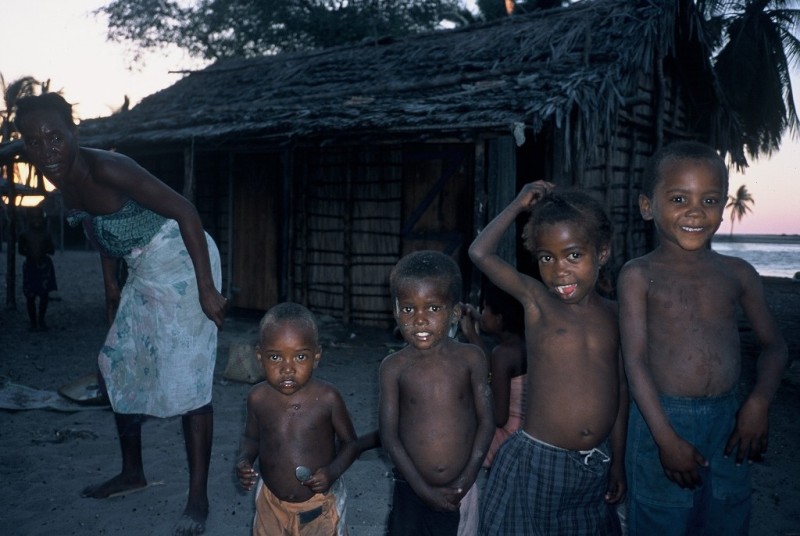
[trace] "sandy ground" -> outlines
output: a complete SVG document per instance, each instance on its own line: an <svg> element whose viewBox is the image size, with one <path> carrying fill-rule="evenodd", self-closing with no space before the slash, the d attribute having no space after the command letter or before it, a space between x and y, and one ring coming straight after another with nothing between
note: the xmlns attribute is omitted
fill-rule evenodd
<svg viewBox="0 0 800 536"><path fill-rule="evenodd" d="M10 535L166 534L184 506L188 478L179 418L152 420L144 426L144 460L150 487L138 493L106 500L81 499L79 493L84 486L113 475L119 468L120 460L111 413L106 408L71 412L46 410L0 411L0 533ZM83 251L58 252L54 257L60 288L54 295L48 315L48 332L29 332L21 289L21 274L17 282L16 310L7 310L0 304L0 379L36 388L52 391L92 370L106 331L99 261L95 253ZM209 535L248 534L253 512L252 495L239 490L234 477L233 465L244 420L245 397L250 385L223 378L230 349L255 342L257 315L232 312L220 336L214 391L215 427L210 482L211 512L206 530ZM800 371L797 364L787 374L772 409L770 450L765 460L754 469L754 506L751 535L800 535L800 462L796 454L800 439L797 412L800 402ZM324 352L318 375L338 386L350 410L358 433L368 432L377 426L377 367L396 342L387 331L361 327L347 328L329 320L322 325ZM381 535L390 499L389 465L381 451L371 451L354 463L345 476L349 494L348 521L351 536ZM766 280L769 295L790 344L790 356L800 355L800 281ZM0 298L5 304L6 254L0 251ZM741 383L752 382L753 365L746 366ZM748 332L744 333L745 347L749 347Z"/></svg>

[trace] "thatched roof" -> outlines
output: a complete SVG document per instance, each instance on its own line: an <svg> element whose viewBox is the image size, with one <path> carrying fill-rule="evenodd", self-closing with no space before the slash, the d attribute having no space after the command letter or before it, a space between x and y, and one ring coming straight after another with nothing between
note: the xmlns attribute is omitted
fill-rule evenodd
<svg viewBox="0 0 800 536"><path fill-rule="evenodd" d="M569 7L516 16L493 23L409 37L301 53L287 53L262 58L226 60L190 74L172 86L146 98L129 111L107 118L83 121L80 128L85 143L100 146L183 142L192 138L198 143L221 144L231 140L284 140L313 137L359 136L454 135L463 137L510 132L521 124L536 131L550 120L561 126L572 141L590 145L597 133L611 125L619 108L636 94L641 72L651 72L657 49L674 56L682 49L695 51L694 72L685 80L694 85L712 115L703 122L723 132L727 129L707 61L708 53L691 27L678 31L691 46L676 47L676 26L691 26L691 1L661 0L586 0Z"/></svg>

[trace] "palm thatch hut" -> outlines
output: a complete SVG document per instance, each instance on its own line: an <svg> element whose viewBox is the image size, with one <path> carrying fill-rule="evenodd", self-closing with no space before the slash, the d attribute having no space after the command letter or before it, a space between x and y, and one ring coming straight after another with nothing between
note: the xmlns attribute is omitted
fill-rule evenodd
<svg viewBox="0 0 800 536"><path fill-rule="evenodd" d="M638 180L649 154L667 141L678 138L702 139L740 162L743 158L740 131L726 108L711 67L691 0L593 0L483 25L398 39L387 39L316 51L218 62L145 99L130 111L80 124L84 143L126 152L196 203L207 227L222 248L226 290L237 307L263 309L288 298L345 321L380 325L391 322L386 275L401 255L413 250L433 247L457 257L465 274L465 291L474 300L480 281L464 253L474 234L513 197L521 184L537 177L588 190L604 202L616 225L612 269L648 249L648 234L636 207ZM501 253L514 262L518 248L510 232Z"/></svg>

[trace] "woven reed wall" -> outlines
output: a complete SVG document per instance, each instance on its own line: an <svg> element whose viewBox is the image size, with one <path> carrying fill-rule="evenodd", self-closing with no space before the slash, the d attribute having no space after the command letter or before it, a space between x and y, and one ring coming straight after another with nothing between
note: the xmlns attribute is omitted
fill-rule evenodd
<svg viewBox="0 0 800 536"><path fill-rule="evenodd" d="M302 187L295 191L297 206L292 250L291 283L293 296L316 312L332 316L346 323L387 326L393 322L388 289L388 273L399 258L400 242L402 175L402 153L398 146L378 146L366 151L359 147L298 150L295 158L303 178Z"/></svg>

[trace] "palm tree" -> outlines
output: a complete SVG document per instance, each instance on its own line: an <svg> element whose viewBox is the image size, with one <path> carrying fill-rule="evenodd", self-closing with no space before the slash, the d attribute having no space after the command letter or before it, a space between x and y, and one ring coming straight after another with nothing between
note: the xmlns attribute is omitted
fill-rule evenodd
<svg viewBox="0 0 800 536"><path fill-rule="evenodd" d="M800 128L800 122L794 103L790 74L791 68L800 56L800 42L794 32L800 25L800 0L695 0L699 10L704 14L706 20L705 31L710 43L715 46L714 68L723 91L743 128L748 153L755 159L760 155L768 155L779 149L782 137L786 130L796 134Z"/></svg>
<svg viewBox="0 0 800 536"><path fill-rule="evenodd" d="M732 237L732 234L734 223L737 219L741 221L742 217L748 213L751 209L750 204L756 204L752 196L747 190L746 185L741 185L738 189L735 196L733 195L728 195L726 207L724 208L730 208L731 225L730 234Z"/></svg>

